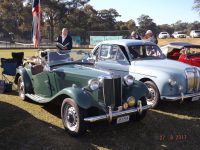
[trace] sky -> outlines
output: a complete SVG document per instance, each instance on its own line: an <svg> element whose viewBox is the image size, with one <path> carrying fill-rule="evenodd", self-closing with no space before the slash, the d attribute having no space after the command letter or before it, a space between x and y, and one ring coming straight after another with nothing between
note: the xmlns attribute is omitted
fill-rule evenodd
<svg viewBox="0 0 200 150"><path fill-rule="evenodd" d="M150 16L157 25L166 24L172 24L178 21L178 20L182 20L182 22L186 22L190 23L196 21L200 21L200 17L198 13L194 10L192 9L194 2L194 0L90 0L89 4L93 6L96 10L99 10L113 8L117 10L117 12L122 16L117 18L117 21L127 21L131 19L133 19L137 24L137 18L141 16L143 14Z"/></svg>

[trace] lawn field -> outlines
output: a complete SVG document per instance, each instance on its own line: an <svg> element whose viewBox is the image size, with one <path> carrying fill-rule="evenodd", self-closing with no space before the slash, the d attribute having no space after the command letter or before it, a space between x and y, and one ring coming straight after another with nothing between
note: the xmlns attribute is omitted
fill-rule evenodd
<svg viewBox="0 0 200 150"><path fill-rule="evenodd" d="M21 101L15 91L10 93L0 94L0 150L9 149L30 150L34 149L39 150L63 150L94 150L98 149L103 150L109 149L118 150L165 150L198 150L200 146L200 101L194 102L186 101L181 104L178 102L162 102L158 108L149 110L145 119L139 122L132 122L119 125L103 123L92 124L88 133L78 138L70 137L63 128L62 122L60 118L60 107L50 104L38 104L31 101ZM0 50L0 57L4 57L9 58L12 51L25 51L25 57L35 55L36 50ZM175 41L175 39L169 39L167 40L159 40L159 46L170 42ZM188 41L194 43L200 43L200 39L181 39L181 41Z"/></svg>

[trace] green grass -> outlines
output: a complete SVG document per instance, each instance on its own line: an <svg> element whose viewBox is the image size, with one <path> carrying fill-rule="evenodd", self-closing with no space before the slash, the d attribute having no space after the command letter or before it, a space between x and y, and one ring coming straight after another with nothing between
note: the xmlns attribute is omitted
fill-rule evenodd
<svg viewBox="0 0 200 150"><path fill-rule="evenodd" d="M83 150L88 149L112 149L116 150L127 149L147 149L158 150L165 149L195 150L199 149L200 143L200 101L192 102L187 101L182 104L175 102L162 102L160 106L156 109L149 110L149 111L145 119L140 122L133 122L126 124L116 125L112 125L105 123L92 124L91 128L87 134L78 138L73 138L69 136L63 128L62 122L60 118L60 107L50 104L41 105L30 101L21 101L15 92L0 94L0 149L68 149L66 150L75 149ZM0 50L0 57L11 57L10 53L14 50ZM25 52L25 57L35 55L35 50L22 50ZM168 40L166 41L162 40L162 42L168 42Z"/></svg>
<svg viewBox="0 0 200 150"><path fill-rule="evenodd" d="M37 50L33 49L24 49L26 50L22 49L24 50L13 49L9 49L7 50L0 50L0 58L11 58L12 57L11 54L13 52L24 52L24 57L28 57L33 56L37 54Z"/></svg>
<svg viewBox="0 0 200 150"><path fill-rule="evenodd" d="M104 123L93 124L87 134L79 138L73 138L68 135L63 128L63 126L60 117L60 107L50 104L42 105L34 103L30 101L22 101L13 93L9 93L7 94L0 94L0 148L5 149L67 149L90 149L178 149L183 150L194 149L198 149L200 136L200 102L186 102L182 104L166 102L161 103L158 109L149 111L145 119L140 122L135 122L119 125L111 125Z"/></svg>

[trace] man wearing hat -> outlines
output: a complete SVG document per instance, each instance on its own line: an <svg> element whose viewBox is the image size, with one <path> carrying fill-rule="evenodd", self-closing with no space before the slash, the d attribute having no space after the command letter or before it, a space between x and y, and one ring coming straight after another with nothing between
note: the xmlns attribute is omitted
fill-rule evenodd
<svg viewBox="0 0 200 150"><path fill-rule="evenodd" d="M144 37L144 40L152 42L156 44L158 43L158 41L154 36L152 31L151 30L147 30Z"/></svg>

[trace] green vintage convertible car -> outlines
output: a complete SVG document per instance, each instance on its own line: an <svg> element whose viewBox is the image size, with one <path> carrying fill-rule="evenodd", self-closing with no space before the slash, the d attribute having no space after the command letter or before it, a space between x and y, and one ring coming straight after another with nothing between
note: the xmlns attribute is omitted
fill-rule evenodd
<svg viewBox="0 0 200 150"><path fill-rule="evenodd" d="M60 104L61 108L61 116L65 129L72 135L78 135L85 132L89 123L106 120L110 122L116 122L117 124L135 120L139 121L145 117L147 109L151 108L146 104L146 98L148 95L148 89L142 82L134 80L134 78L130 75L125 76L123 79L119 76L115 75L109 71L96 68L93 64L85 63L80 59L86 55L79 51L71 51L49 50L50 51L45 51L46 55L43 55L44 52L40 52L38 58L38 63L34 64L28 63L18 69L15 79L15 82L18 86L19 97L23 100L28 98L39 103L55 102L56 104Z"/></svg>

